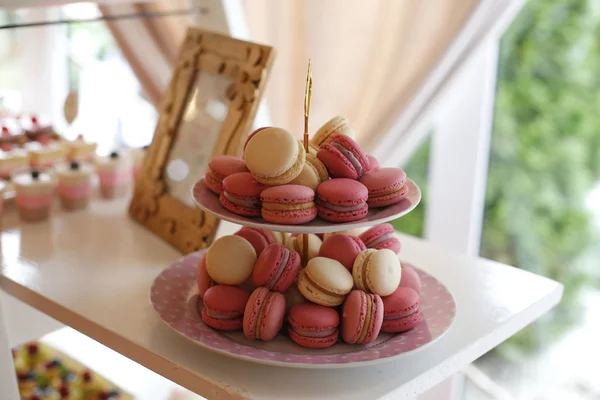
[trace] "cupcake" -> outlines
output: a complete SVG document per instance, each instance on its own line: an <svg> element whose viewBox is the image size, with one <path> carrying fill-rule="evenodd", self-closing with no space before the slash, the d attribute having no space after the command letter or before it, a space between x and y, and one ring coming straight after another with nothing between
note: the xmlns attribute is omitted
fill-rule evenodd
<svg viewBox="0 0 600 400"><path fill-rule="evenodd" d="M21 219L31 222L40 221L48 218L52 201L52 197L54 192L54 179L48 174L33 169L31 172L18 174L13 177L13 181L16 189L16 202Z"/></svg>
<svg viewBox="0 0 600 400"><path fill-rule="evenodd" d="M5 144L0 151L0 178L9 179L12 174L17 170L27 168L29 165L29 161L27 153L21 149L15 148L13 150L12 145Z"/></svg>
<svg viewBox="0 0 600 400"><path fill-rule="evenodd" d="M25 147L29 154L29 159L31 167L36 168L51 167L60 162L65 160L66 152L65 148L60 143L53 141L47 137L45 136L39 138L39 142L30 142Z"/></svg>
<svg viewBox="0 0 600 400"><path fill-rule="evenodd" d="M81 134L73 141L64 141L64 147L66 152L66 156L67 160L71 161L75 161L82 162L82 161L93 162L95 157L97 144L96 143L86 142Z"/></svg>
<svg viewBox="0 0 600 400"><path fill-rule="evenodd" d="M98 160L97 167L97 171L100 183L100 190L103 197L108 198L112 198L119 197L127 193L130 184L132 179L132 168L129 158L120 156L118 152L113 152L107 157L103 157Z"/></svg>
<svg viewBox="0 0 600 400"><path fill-rule="evenodd" d="M86 208L89 203L92 191L91 180L93 172L93 168L88 164L81 163L73 161L69 164L61 164L56 168L58 179L58 192L62 207L67 210L74 210Z"/></svg>

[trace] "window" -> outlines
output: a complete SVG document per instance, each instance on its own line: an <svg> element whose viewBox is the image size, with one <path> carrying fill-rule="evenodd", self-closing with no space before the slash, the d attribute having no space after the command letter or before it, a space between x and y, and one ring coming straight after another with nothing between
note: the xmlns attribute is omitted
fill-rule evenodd
<svg viewBox="0 0 600 400"><path fill-rule="evenodd" d="M423 237L425 221L425 213L427 201L427 189L431 139L431 133L429 136L420 146L411 157L407 163L403 168L409 178L413 180L419 187L422 193L422 198L420 203L413 211L406 215L391 222L395 229L401 232L418 237Z"/></svg>
<svg viewBox="0 0 600 400"><path fill-rule="evenodd" d="M600 49L597 39L600 28L600 9L597 2L585 0L533 0L528 2L502 39L481 248L481 256L520 267L562 282L565 287L564 299L551 315L527 328L476 363L497 384L517 399L597 399L600 395L596 369L584 362L591 349L597 349L598 328L591 310L600 306L600 184L600 120L598 116ZM470 389L468 399L487 399L480 390Z"/></svg>

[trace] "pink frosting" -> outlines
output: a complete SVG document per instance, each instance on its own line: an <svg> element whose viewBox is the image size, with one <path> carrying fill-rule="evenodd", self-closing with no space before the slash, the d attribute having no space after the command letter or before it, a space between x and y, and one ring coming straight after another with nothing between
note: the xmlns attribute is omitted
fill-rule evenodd
<svg viewBox="0 0 600 400"><path fill-rule="evenodd" d="M64 197L76 199L88 197L91 195L91 185L88 181L81 184L68 184L61 182L59 182L57 191L60 195Z"/></svg>
<svg viewBox="0 0 600 400"><path fill-rule="evenodd" d="M132 174L131 170L122 170L120 171L116 171L112 172L106 171L98 171L98 175L100 180L100 186L116 185L129 184L132 178Z"/></svg>
<svg viewBox="0 0 600 400"><path fill-rule="evenodd" d="M25 209L37 209L51 206L50 205L52 200L52 193L45 194L27 195L21 193L17 193L16 198L17 207Z"/></svg>

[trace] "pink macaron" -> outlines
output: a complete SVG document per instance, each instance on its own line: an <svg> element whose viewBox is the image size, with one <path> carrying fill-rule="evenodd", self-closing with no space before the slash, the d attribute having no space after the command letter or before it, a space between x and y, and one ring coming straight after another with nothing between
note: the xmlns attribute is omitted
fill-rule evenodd
<svg viewBox="0 0 600 400"><path fill-rule="evenodd" d="M376 170L380 168L380 165L378 161L374 156L368 155L367 154L367 158L369 159L369 171Z"/></svg>
<svg viewBox="0 0 600 400"><path fill-rule="evenodd" d="M322 219L333 222L349 222L358 220L364 218L368 212L367 198L368 200L368 191L366 187L359 182L351 179L341 178L326 181L320 184L317 188L317 204L318 214Z"/></svg>
<svg viewBox="0 0 600 400"><path fill-rule="evenodd" d="M243 327L244 334L248 339L268 341L273 339L281 329L285 315L285 298L280 292L273 292L264 287L258 287L251 295L246 305L244 316Z"/></svg>
<svg viewBox="0 0 600 400"><path fill-rule="evenodd" d="M288 333L291 339L299 345L304 347L318 349L330 347L337 342L339 333L338 329L339 321L339 316L335 309L311 303L303 303L293 306L288 315L288 320L289 326Z"/></svg>
<svg viewBox="0 0 600 400"><path fill-rule="evenodd" d="M401 245L399 240L392 225L387 223L376 225L365 231L358 237L363 241L367 248L371 248L379 250L384 249L389 249L393 251L397 254L400 252Z"/></svg>
<svg viewBox="0 0 600 400"><path fill-rule="evenodd" d="M384 316L384 306L381 297L375 294L368 294L361 290L353 290L347 297L344 303L342 311L342 328L341 326L342 337L345 342L351 344L367 344L373 342L377 337L381 329Z"/></svg>
<svg viewBox="0 0 600 400"><path fill-rule="evenodd" d="M317 156L326 167L330 175L335 178L340 178L359 179L365 172L369 170L369 160L364 152L356 142L346 135L336 134L329 137L324 144L320 146Z"/></svg>
<svg viewBox="0 0 600 400"><path fill-rule="evenodd" d="M403 170L396 168L382 168L374 170L368 171L359 181L368 188L368 203L371 208L382 207L394 204L402 200L407 196L408 192L407 178L406 174Z"/></svg>
<svg viewBox="0 0 600 400"><path fill-rule="evenodd" d="M257 256L260 256L264 249L268 247L270 244L275 243L273 236L270 232L266 230L261 228L247 227L242 227L235 235L242 237L248 241L254 247Z"/></svg>
<svg viewBox="0 0 600 400"><path fill-rule="evenodd" d="M301 258L298 253L285 247L281 244L273 243L265 249L258 258L253 271L253 281L258 286L263 286L271 290L279 292L284 292L292 285L296 278L301 267Z"/></svg>
<svg viewBox="0 0 600 400"><path fill-rule="evenodd" d="M220 196L220 202L226 209L236 214L252 217L261 216L261 206L260 193L268 187L256 181L250 172L241 172L229 176L223 180L223 191Z"/></svg>
<svg viewBox="0 0 600 400"><path fill-rule="evenodd" d="M415 327L420 322L420 315L419 304L420 296L413 289L406 287L400 286L392 294L383 298L384 314L382 329L383 332L389 332L394 333L407 331Z"/></svg>
<svg viewBox="0 0 600 400"><path fill-rule="evenodd" d="M261 193L262 211L261 210L262 218L269 222L277 224L301 224L309 222L316 218L317 214L317 209L314 202L315 194L313 190L306 186L290 184L270 187Z"/></svg>
<svg viewBox="0 0 600 400"><path fill-rule="evenodd" d="M209 275L207 271L205 259L207 254L205 252L200 258L197 268L197 285L199 290L199 294L200 298L203 298L205 293L208 289L217 284Z"/></svg>
<svg viewBox="0 0 600 400"><path fill-rule="evenodd" d="M205 293L203 298L204 306L201 316L203 322L207 325L218 330L237 330L242 328L243 324L243 315L249 298L249 294L241 288L235 286L221 285L210 287Z"/></svg>
<svg viewBox="0 0 600 400"><path fill-rule="evenodd" d="M343 234L335 234L335 235L328 237L322 244L319 250L319 256L333 259L338 261L343 265L351 272L355 260L360 252L367 248L361 239L355 236Z"/></svg>
<svg viewBox="0 0 600 400"><path fill-rule="evenodd" d="M421 280L417 272L411 265L401 261L401 276L400 287L407 287L412 289L419 294L421 293Z"/></svg>
<svg viewBox="0 0 600 400"><path fill-rule="evenodd" d="M228 155L222 155L218 156L215 156L208 164L209 169L205 176L205 183L208 188L215 193L220 195L223 190L223 186L222 181L230 175L241 172L249 172L244 161L240 158Z"/></svg>

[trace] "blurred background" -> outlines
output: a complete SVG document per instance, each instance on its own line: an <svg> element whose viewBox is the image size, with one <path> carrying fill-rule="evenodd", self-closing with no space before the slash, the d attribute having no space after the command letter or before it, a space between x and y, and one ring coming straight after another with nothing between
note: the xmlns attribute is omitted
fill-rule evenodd
<svg viewBox="0 0 600 400"><path fill-rule="evenodd" d="M274 124L301 134L302 100L306 59L312 57L314 78L312 131L335 114L347 115L357 131L361 142L374 154L381 154L385 164L403 167L424 192L424 200L414 212L393 223L398 230L456 250L488 258L555 279L566 286L563 301L555 310L464 370L466 378L457 398L472 400L488 399L599 400L600 392L596 359L600 326L594 311L600 308L600 97L600 3L593 0L529 0L502 34L477 46L438 93L423 103L410 124L398 129L415 97L475 5L476 1L386 2L340 2L247 0L238 4L245 18L227 28L234 36L275 46L279 53L256 125ZM160 103L186 27L208 18L209 9L201 2L179 1L111 6L84 3L44 8L0 10L0 117L8 120L23 115L40 115L68 139L82 134L87 140L98 142L100 153L119 147L141 147L151 142ZM80 111L71 125L65 121L62 105L69 93L77 93ZM98 364L109 353L99 351L94 358ZM490 105L486 113L477 111L482 103ZM175 396L189 396L181 389Z"/></svg>

